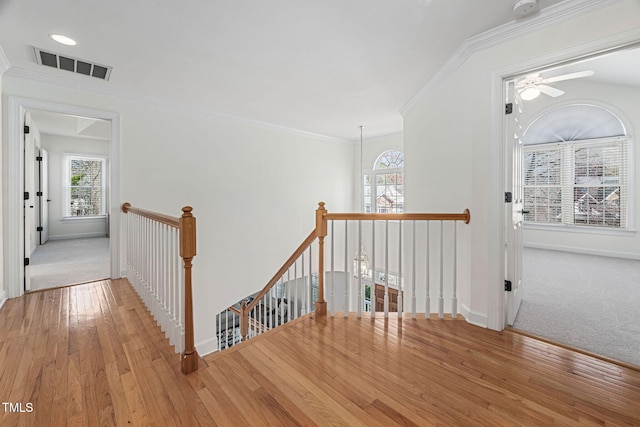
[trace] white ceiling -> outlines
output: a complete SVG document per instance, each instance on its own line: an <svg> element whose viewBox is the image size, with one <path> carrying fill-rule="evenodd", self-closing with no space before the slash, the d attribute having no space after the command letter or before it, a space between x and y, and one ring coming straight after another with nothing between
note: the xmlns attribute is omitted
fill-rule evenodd
<svg viewBox="0 0 640 427"><path fill-rule="evenodd" d="M41 134L47 134L87 139L98 140L109 142L111 137L110 121L88 118L83 117L37 110L30 111L32 123L35 123Z"/></svg>
<svg viewBox="0 0 640 427"><path fill-rule="evenodd" d="M262 122L326 136L354 140L359 136L358 125L364 125L368 137L402 131L402 121L399 111L437 72L469 37L514 21L513 0L237 0L187 0L176 2L113 0L108 1L52 0L0 0L0 44L14 73L42 73L94 85L115 94L122 93L152 102L173 103L189 109L205 111ZM32 46L114 67L109 82L93 78L46 67L36 64ZM77 47L59 45L47 37L51 33L64 34L78 41ZM557 4L561 0L539 0L541 9Z"/></svg>

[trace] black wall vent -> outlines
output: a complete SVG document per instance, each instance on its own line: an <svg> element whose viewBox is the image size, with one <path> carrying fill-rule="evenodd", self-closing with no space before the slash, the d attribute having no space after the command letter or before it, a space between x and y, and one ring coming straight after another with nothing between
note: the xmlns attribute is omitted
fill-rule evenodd
<svg viewBox="0 0 640 427"><path fill-rule="evenodd" d="M34 47L36 62L41 65L69 71L105 80L109 80L112 68L113 67L96 64L85 60L82 60L68 56L45 51L38 48Z"/></svg>

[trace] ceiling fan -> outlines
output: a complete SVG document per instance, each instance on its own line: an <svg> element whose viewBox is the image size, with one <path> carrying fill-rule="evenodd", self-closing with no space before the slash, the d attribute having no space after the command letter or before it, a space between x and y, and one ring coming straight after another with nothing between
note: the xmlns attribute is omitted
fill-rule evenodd
<svg viewBox="0 0 640 427"><path fill-rule="evenodd" d="M553 83L561 81L591 76L595 73L591 70L586 70L584 71L576 72L548 78L543 78L539 73L527 75L517 82L516 88L521 98L526 101L535 99L542 93L552 97L557 97L563 95L564 91L547 85L547 83Z"/></svg>

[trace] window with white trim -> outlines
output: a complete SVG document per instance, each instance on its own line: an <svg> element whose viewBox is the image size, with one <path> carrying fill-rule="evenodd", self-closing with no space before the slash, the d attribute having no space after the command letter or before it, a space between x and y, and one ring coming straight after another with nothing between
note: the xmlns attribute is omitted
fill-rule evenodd
<svg viewBox="0 0 640 427"><path fill-rule="evenodd" d="M78 155L64 155L64 167L65 171L63 184L65 201L63 215L65 217L88 217L105 215L106 211L105 194L105 183L106 159L101 157Z"/></svg>
<svg viewBox="0 0 640 427"><path fill-rule="evenodd" d="M524 221L528 223L623 229L627 228L627 219L629 215L629 149L630 141L619 119L611 113L599 107L581 105L558 108L542 116L539 123L534 122L523 138ZM539 143L540 139L551 139L550 134L556 140ZM614 134L609 136L601 135L604 133Z"/></svg>
<svg viewBox="0 0 640 427"><path fill-rule="evenodd" d="M524 147L524 199L525 221L539 223L555 223L620 228L626 228L627 206L627 176L628 138L616 138L602 141L568 142L557 144L532 145Z"/></svg>
<svg viewBox="0 0 640 427"><path fill-rule="evenodd" d="M363 207L365 213L400 213L404 211L404 156L402 152L397 150L387 150L380 155L376 160L372 171L363 175ZM371 210L374 205L376 210Z"/></svg>

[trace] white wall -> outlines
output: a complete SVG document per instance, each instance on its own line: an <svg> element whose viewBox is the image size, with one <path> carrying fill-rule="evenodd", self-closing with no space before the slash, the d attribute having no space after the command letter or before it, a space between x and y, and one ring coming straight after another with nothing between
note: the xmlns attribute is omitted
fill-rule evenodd
<svg viewBox="0 0 640 427"><path fill-rule="evenodd" d="M326 201L328 209L335 211L353 210L353 145L347 142L323 139L292 132L257 127L221 119L214 115L200 114L91 93L5 75L3 83L3 96L12 95L115 112L121 114L121 188L122 202L128 201L136 206L176 216L180 215L182 206L191 205L198 222L197 256L194 260L195 342L203 350L213 337L215 314L231 304L263 287L292 252L314 227L314 212L318 201ZM126 218L123 213L122 233L126 226ZM120 207L114 207L112 214L118 214Z"/></svg>
<svg viewBox="0 0 640 427"><path fill-rule="evenodd" d="M0 244L0 308L3 305L7 297L7 290L4 278L4 244ZM5 202L4 197L0 200L0 223L3 225L0 228L0 242L4 242L5 214ZM4 135L4 123L5 123L3 107L4 102L4 97L0 97L0 135ZM3 87L3 78L4 68L0 67L0 91ZM3 157L4 153L4 149L0 151L0 164L4 170L4 162ZM0 188L4 188L4 172L0 174Z"/></svg>
<svg viewBox="0 0 640 427"><path fill-rule="evenodd" d="M640 13L640 2L633 0L623 0L600 10L566 20L523 35L510 35L506 40L474 53L454 70L443 75L404 115L404 142L406 161L406 208L413 211L434 210L459 211L466 207L471 208L471 222L461 237L469 257L469 263L463 262L460 279L462 288L460 302L474 323L487 325L495 329L501 328L503 316L498 298L503 277L500 271L502 252L499 237L503 222L500 207L500 197L506 189L500 188L503 166L501 158L502 146L500 129L494 129L501 113L493 107L500 104L500 87L495 88L495 74L501 70L524 71L533 64L541 67L551 55L557 60L562 54L590 44L606 43L608 39L626 32L637 32Z"/></svg>
<svg viewBox="0 0 640 427"><path fill-rule="evenodd" d="M622 119L632 138L633 146L630 153L635 155L634 164L635 175L629 184L632 195L631 215L628 219L632 232L615 232L605 233L601 230L597 230L574 227L562 232L538 229L533 227L525 227L523 238L525 246L544 248L635 259L640 259L640 233L635 232L640 222L640 137L636 134L640 127L640 88L589 82L587 79L566 82L561 85L566 94L557 99L542 96L524 104L523 121L526 127L530 122L556 105L564 106L573 103L590 103L607 108ZM588 63L584 63L585 70L589 67Z"/></svg>
<svg viewBox="0 0 640 427"><path fill-rule="evenodd" d="M63 192L64 170L64 154L75 154L94 155L109 158L109 141L44 134L40 137L42 146L49 154L49 200L49 238L53 240L88 237L106 236L107 229L106 218L87 218L68 220L63 220L63 203L65 198Z"/></svg>

